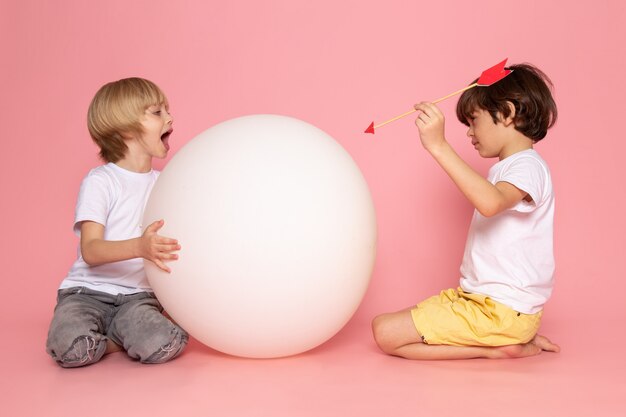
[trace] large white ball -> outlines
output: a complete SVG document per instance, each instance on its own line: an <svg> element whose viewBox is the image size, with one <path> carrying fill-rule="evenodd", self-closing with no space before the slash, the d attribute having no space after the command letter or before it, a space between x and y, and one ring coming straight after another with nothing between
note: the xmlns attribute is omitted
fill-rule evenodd
<svg viewBox="0 0 626 417"><path fill-rule="evenodd" d="M169 263L171 274L163 272L150 262L144 262L150 283L162 304L175 321L201 342L219 351L238 356L264 358L287 356L314 348L329 339L345 325L359 306L368 286L375 259L376 243L375 211L367 185L357 166L346 151L325 132L303 121L279 115L252 115L223 122L203 132L179 150L160 175L147 204L144 217L145 226L158 219L166 220L161 235L178 239L182 247L179 260Z"/></svg>

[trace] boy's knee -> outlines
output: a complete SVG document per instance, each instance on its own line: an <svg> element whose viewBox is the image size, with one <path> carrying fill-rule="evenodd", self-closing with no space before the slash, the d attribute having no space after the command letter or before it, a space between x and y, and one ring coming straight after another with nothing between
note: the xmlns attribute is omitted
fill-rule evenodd
<svg viewBox="0 0 626 417"><path fill-rule="evenodd" d="M404 323L405 319L397 313L388 313L376 316L372 322L372 330L375 341L378 346L383 352L393 355L399 347L407 343L411 343L407 337L407 330Z"/></svg>
<svg viewBox="0 0 626 417"><path fill-rule="evenodd" d="M173 359L179 355L184 349L188 341L188 334L181 329L175 328L171 334L172 336L169 342L159 347L156 351L152 353L146 358L140 358L140 362L147 364L155 364L164 363Z"/></svg>
<svg viewBox="0 0 626 417"><path fill-rule="evenodd" d="M77 337L72 343L70 347L64 352L56 352L53 348L49 348L48 352L59 365L65 368L71 368L85 366L98 362L102 357L106 350L106 341L102 339L87 335Z"/></svg>
<svg viewBox="0 0 626 417"><path fill-rule="evenodd" d="M374 318L372 322L372 330L374 338L376 343L380 349L387 353L391 349L390 344L389 332L387 324L388 323L386 314L382 314Z"/></svg>
<svg viewBox="0 0 626 417"><path fill-rule="evenodd" d="M124 347L131 358L136 359L143 363L153 364L166 362L178 356L184 349L188 341L188 335L183 329L176 325L161 313L156 299L145 299L140 302L128 306L124 312L120 312L112 325L112 334Z"/></svg>

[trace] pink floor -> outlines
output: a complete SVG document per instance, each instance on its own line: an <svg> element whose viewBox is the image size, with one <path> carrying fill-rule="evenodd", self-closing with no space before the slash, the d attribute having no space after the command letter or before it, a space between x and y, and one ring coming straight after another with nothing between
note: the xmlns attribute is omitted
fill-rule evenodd
<svg viewBox="0 0 626 417"><path fill-rule="evenodd" d="M623 323L603 323L605 327L576 325L578 318L572 316L569 322L545 322L543 331L561 344L563 352L516 360L474 360L443 362L414 362L386 356L378 351L370 336L367 322L357 318L333 339L315 350L291 358L264 360L241 359L220 354L194 341L180 358L165 365L147 366L131 361L122 353L109 354L100 363L87 368L68 370L57 367L43 349L48 317L32 318L21 330L3 326L4 337L13 333L21 343L3 344L3 356L8 359L3 366L1 387L3 416L158 416L390 416L398 415L427 416L467 415L476 416L626 416L626 364L619 336L611 336L610 328L623 329Z"/></svg>

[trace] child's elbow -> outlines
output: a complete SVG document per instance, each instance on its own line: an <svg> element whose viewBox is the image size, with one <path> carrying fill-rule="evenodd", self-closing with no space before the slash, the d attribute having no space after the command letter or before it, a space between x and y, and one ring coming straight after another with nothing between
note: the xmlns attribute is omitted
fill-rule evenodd
<svg viewBox="0 0 626 417"><path fill-rule="evenodd" d="M495 212L491 210L486 210L482 209L477 211L479 211L479 212L482 216L487 218L492 217L496 214Z"/></svg>
<svg viewBox="0 0 626 417"><path fill-rule="evenodd" d="M96 263L94 259L87 253L83 253L82 256L83 261L89 266L96 266Z"/></svg>
<svg viewBox="0 0 626 417"><path fill-rule="evenodd" d="M93 256L92 252L87 245L81 245L81 256L83 260L87 265L92 267L98 265L97 259Z"/></svg>
<svg viewBox="0 0 626 417"><path fill-rule="evenodd" d="M487 217L487 218L492 217L498 214L502 211L502 209L499 205L495 204L489 204L491 205L486 205L477 209L482 216Z"/></svg>

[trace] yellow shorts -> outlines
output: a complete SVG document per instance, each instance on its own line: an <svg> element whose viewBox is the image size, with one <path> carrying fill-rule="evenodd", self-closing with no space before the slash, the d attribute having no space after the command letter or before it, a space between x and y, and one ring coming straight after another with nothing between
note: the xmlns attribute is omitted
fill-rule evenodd
<svg viewBox="0 0 626 417"><path fill-rule="evenodd" d="M435 345L477 346L498 346L527 343L533 338L539 329L542 313L530 314L520 313L503 304L496 302L487 296L478 294L468 293L459 288L444 290L438 295L431 297L420 303L411 311L412 318L416 328L424 343Z"/></svg>

